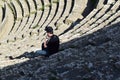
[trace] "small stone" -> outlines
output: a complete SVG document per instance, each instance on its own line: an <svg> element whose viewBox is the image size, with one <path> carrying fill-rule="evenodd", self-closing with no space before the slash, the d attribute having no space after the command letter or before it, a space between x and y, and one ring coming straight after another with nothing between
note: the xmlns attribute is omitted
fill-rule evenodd
<svg viewBox="0 0 120 80"><path fill-rule="evenodd" d="M20 47L16 48L18 49L22 48Z"/></svg>
<svg viewBox="0 0 120 80"><path fill-rule="evenodd" d="M29 77L33 77L33 76L30 72L28 75Z"/></svg>
<svg viewBox="0 0 120 80"><path fill-rule="evenodd" d="M104 74L98 71L98 73L96 74L98 74L101 79Z"/></svg>
<svg viewBox="0 0 120 80"><path fill-rule="evenodd" d="M120 69L120 61L115 63L115 67L118 69Z"/></svg>
<svg viewBox="0 0 120 80"><path fill-rule="evenodd" d="M25 75L23 71L22 70L19 74L23 76Z"/></svg>
<svg viewBox="0 0 120 80"><path fill-rule="evenodd" d="M93 63L88 63L88 68L92 68L93 67Z"/></svg>
<svg viewBox="0 0 120 80"><path fill-rule="evenodd" d="M35 47L35 45L31 45L30 47Z"/></svg>

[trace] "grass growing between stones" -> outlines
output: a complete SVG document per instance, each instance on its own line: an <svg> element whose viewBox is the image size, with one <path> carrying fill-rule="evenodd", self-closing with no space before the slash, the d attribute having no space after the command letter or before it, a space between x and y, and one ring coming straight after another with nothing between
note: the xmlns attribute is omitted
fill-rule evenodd
<svg viewBox="0 0 120 80"><path fill-rule="evenodd" d="M45 7L43 4L42 7L39 9L42 11L44 11Z"/></svg>
<svg viewBox="0 0 120 80"><path fill-rule="evenodd" d="M39 27L39 25L35 25L35 26L31 28L34 29L38 27Z"/></svg>
<svg viewBox="0 0 120 80"><path fill-rule="evenodd" d="M59 3L59 0L54 0L53 3Z"/></svg>

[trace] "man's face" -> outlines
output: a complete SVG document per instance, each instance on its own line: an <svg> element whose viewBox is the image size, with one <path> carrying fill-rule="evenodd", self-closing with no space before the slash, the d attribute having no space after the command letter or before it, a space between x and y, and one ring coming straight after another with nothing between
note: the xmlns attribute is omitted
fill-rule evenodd
<svg viewBox="0 0 120 80"><path fill-rule="evenodd" d="M51 33L47 33L47 36L50 37L53 35Z"/></svg>

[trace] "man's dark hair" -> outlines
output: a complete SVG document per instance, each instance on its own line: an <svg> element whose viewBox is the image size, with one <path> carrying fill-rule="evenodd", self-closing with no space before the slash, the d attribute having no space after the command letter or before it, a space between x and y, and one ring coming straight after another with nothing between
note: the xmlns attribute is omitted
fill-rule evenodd
<svg viewBox="0 0 120 80"><path fill-rule="evenodd" d="M45 26L45 30L48 34L49 33L53 34L53 28L51 26L47 26L46 28Z"/></svg>

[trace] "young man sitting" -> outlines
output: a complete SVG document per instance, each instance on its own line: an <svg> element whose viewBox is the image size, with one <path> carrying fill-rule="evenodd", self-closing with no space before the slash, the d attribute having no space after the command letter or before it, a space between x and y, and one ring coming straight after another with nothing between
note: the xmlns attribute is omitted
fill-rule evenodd
<svg viewBox="0 0 120 80"><path fill-rule="evenodd" d="M53 34L53 28L49 26L45 28L46 34L47 32L47 37L46 38L42 44L42 50L39 50L35 52L36 54L45 56L49 56L53 54L58 52L59 50L59 42L60 44L59 37L58 36Z"/></svg>

